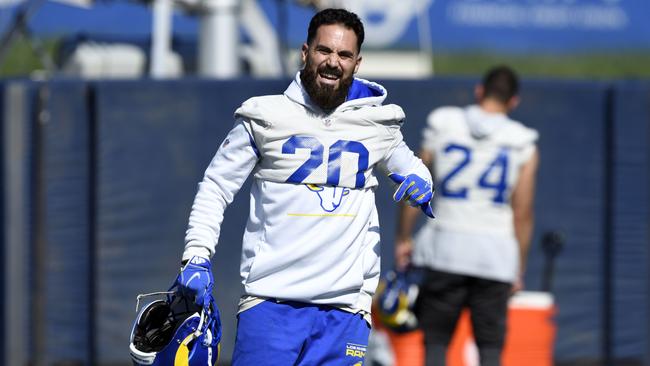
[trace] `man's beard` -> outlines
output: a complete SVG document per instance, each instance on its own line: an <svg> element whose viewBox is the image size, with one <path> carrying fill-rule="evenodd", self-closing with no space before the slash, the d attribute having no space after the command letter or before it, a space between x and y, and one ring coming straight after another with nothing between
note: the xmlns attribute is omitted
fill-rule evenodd
<svg viewBox="0 0 650 366"><path fill-rule="evenodd" d="M308 61L300 74L301 81L304 88L314 103L324 110L333 110L345 101L350 87L353 81L353 76L339 79L339 87L335 89L335 86L326 84L318 86L316 79L319 71L314 71ZM320 72L336 75L342 77L342 71L338 69L325 66L320 68Z"/></svg>

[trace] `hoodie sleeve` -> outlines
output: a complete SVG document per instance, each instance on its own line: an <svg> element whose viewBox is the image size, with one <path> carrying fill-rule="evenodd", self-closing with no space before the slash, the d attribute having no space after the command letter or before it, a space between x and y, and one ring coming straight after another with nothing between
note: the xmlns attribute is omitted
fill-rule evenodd
<svg viewBox="0 0 650 366"><path fill-rule="evenodd" d="M460 128L463 124L462 109L454 106L448 106L435 109L427 116L426 126L423 130L422 137L421 148L431 151L435 150L436 141L440 135L444 133L446 128Z"/></svg>
<svg viewBox="0 0 650 366"><path fill-rule="evenodd" d="M532 152L535 150L535 146L539 137L538 131L532 128L528 127L517 121L511 121L510 126L504 133L500 134L499 139L500 143L506 144L514 148L524 151L524 160L527 161L532 156Z"/></svg>
<svg viewBox="0 0 650 366"><path fill-rule="evenodd" d="M399 144L388 157L388 158L381 163L380 168L387 174L396 173L405 176L411 174L416 174L425 180L430 184L432 184L432 179L430 171L420 158L417 157L403 140Z"/></svg>
<svg viewBox="0 0 650 366"><path fill-rule="evenodd" d="M392 123L383 122L382 124L386 125L394 141L385 158L378 163L378 168L386 174L396 173L402 175L416 174L431 184L432 182L431 173L427 167L404 142L400 129L404 123L405 115L401 107L394 105L382 106L387 109L390 108L391 114L384 112L384 115L391 117L384 120Z"/></svg>
<svg viewBox="0 0 650 366"><path fill-rule="evenodd" d="M257 151L252 138L245 126L245 122L240 119L229 133L222 143L205 172L204 176L198 187L198 191L195 197L190 214L188 227L185 237L185 248L182 259L187 260L194 256L211 258L214 253L220 234L220 228L227 205L231 203L237 193L255 166L258 159Z"/></svg>

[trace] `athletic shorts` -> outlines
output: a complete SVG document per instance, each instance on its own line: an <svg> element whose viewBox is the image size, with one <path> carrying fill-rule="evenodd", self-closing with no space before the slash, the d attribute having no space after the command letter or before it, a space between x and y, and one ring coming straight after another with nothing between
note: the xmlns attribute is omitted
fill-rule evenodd
<svg viewBox="0 0 650 366"><path fill-rule="evenodd" d="M306 365L317 365L321 366L336 365L362 366L367 348L370 327L361 314L350 313L331 306L310 304L290 301L280 302L267 300L238 314L237 332L232 362L232 366L269 365L279 366Z"/></svg>
<svg viewBox="0 0 650 366"><path fill-rule="evenodd" d="M415 310L419 325L425 333L425 342L433 344L443 344L447 345L450 341L463 308L469 308L473 331L476 342L479 347L502 348L505 339L507 305L510 294L511 284L469 276L425 269L425 273L416 304Z"/></svg>

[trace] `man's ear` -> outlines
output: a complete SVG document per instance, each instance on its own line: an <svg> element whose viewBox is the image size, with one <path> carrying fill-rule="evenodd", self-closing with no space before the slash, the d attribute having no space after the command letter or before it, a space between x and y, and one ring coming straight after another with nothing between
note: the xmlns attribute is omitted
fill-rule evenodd
<svg viewBox="0 0 650 366"><path fill-rule="evenodd" d="M303 43L302 47L301 48L301 57L303 65L306 64L307 57L308 55L308 51L309 47L307 43Z"/></svg>
<svg viewBox="0 0 650 366"><path fill-rule="evenodd" d="M352 73L356 74L359 68L360 64L362 60L362 56L359 55L356 61L355 67L354 68L354 72Z"/></svg>
<svg viewBox="0 0 650 366"><path fill-rule="evenodd" d="M520 100L519 96L514 95L516 96L511 97L507 104L508 111L512 111L513 110L519 105L520 101Z"/></svg>

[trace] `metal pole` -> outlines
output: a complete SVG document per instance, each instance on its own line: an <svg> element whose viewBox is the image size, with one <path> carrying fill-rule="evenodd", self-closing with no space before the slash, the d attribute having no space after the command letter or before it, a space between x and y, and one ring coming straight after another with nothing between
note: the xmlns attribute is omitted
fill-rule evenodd
<svg viewBox="0 0 650 366"><path fill-rule="evenodd" d="M28 230L29 218L26 201L30 184L27 162L29 153L27 144L29 129L29 120L27 107L29 92L25 84L17 82L8 84L4 93L4 102L5 106L2 138L3 142L4 224L4 280L4 322L3 326L4 350L4 365L25 366L28 360L27 350L28 346L29 302L28 289L30 276L28 263L30 243Z"/></svg>
<svg viewBox="0 0 650 366"><path fill-rule="evenodd" d="M169 76L168 62L171 46L171 32L172 0L154 0L153 5L152 40L151 44L150 75L153 78L164 78Z"/></svg>
<svg viewBox="0 0 650 366"><path fill-rule="evenodd" d="M417 12L417 23L420 47L420 62L424 63L424 68L430 70L429 74L432 76L435 72L434 64L433 43L431 34L431 30L429 8L424 5L422 10Z"/></svg>
<svg viewBox="0 0 650 366"><path fill-rule="evenodd" d="M291 76L287 71L287 65L288 51L289 39L288 28L289 20L287 8L287 0L277 0L278 8L278 37L279 41L278 50L280 60L280 64L281 74L284 76Z"/></svg>
<svg viewBox="0 0 650 366"><path fill-rule="evenodd" d="M199 53L199 74L202 76L218 78L233 78L240 75L239 58L239 49L238 4L238 0L205 0L203 13L200 18Z"/></svg>

